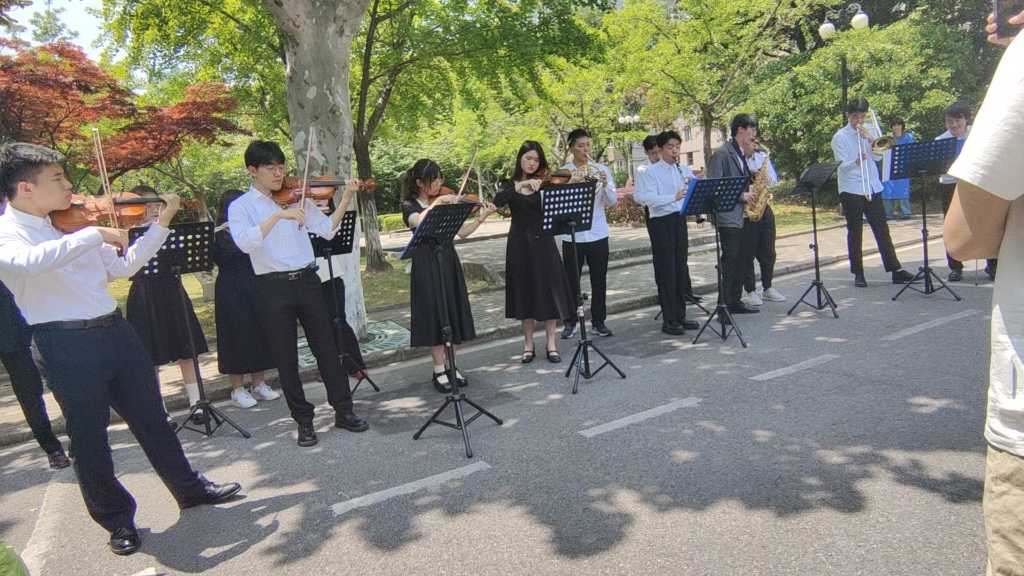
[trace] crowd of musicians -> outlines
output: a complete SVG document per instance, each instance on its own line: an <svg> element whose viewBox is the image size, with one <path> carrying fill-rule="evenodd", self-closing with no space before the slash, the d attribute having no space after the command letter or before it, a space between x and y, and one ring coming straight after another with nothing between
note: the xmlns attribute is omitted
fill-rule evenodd
<svg viewBox="0 0 1024 576"><path fill-rule="evenodd" d="M134 525L135 501L116 478L106 431L111 407L123 418L181 508L229 500L242 488L236 483L215 484L196 472L186 457L160 397L159 366L178 363L191 405L201 399L193 357L208 350L200 325L188 301L184 315L166 305L179 299L180 277L139 274L167 238L180 198L167 194L149 210L145 233L129 246L126 231L97 225L67 234L52 226L50 214L69 207L72 186L64 175L62 154L41 146L14 142L0 148L0 190L6 206L0 218L0 354L30 427L54 469L73 465L91 518L111 532L110 549L117 554L132 554L142 542ZM286 172L285 154L277 144L255 140L245 151L244 162L253 182L247 191L225 191L218 207L213 259L218 267L215 302L219 370L231 380L233 404L244 409L283 397L297 426L298 446L317 445L313 404L306 399L299 374L297 324L301 326L316 361L338 428L359 433L370 426L354 412L348 377L367 375L354 332L344 320L344 283L324 282L308 234L331 240L361 183L350 179L329 216L310 200L286 206L273 200ZM590 135L580 128L567 136L571 160L557 170L596 181L592 226L560 242L541 232L543 190L554 172L540 143L527 140L519 149L510 178L499 183L492 203L485 201L457 232L461 238L470 235L500 206L511 212L506 259L506 316L522 322L524 364L536 360L535 323L544 323L544 359L560 363L556 331L569 340L580 328L580 271L589 267L591 329L603 338L614 334L607 324L607 279L610 249L606 209L619 200L610 168L592 161ZM680 162L681 135L670 129L643 140L648 159L635 169L633 199L645 208L663 333L678 336L700 327L687 308L703 300L693 293L688 262L688 223L680 211L696 173ZM883 178L873 146L882 128L867 129L868 102L854 97L846 108L848 123L833 137L841 203L847 219L850 269L857 286L867 286L861 252L863 220L869 223L893 283L910 282L894 251L886 220L909 215L906 183ZM455 245L449 245L437 268L427 252L414 255L411 267L411 346L431 348L431 385L440 392L452 391L451 374L462 388L471 384L462 373L447 370L443 326L450 326L453 349L476 337L471 305ZM758 219L744 211L764 192L751 185L734 208L713 215L721 243L721 297L731 314L756 314L763 303L786 300L772 285L775 258L775 218L769 205ZM729 139L713 153L701 178L745 177L769 189L779 180L767 153L759 147L758 118L738 113L729 124ZM421 158L406 171L401 180L401 208L405 224L414 231L434 208L463 201L458 195L441 193L444 176L436 162ZM73 451L71 460L52 431L42 399L44 378L66 418ZM967 138L969 109L957 104L946 111L947 137ZM112 278L132 278L124 318L106 288ZM276 368L281 391L271 389L262 375ZM962 278L962 264L949 257L950 281ZM912 139L900 120L893 120L894 137ZM158 196L153 188L136 187L139 196ZM944 175L941 186L951 192L952 179ZM760 289L756 284L755 266L760 268ZM985 271L995 275L994 260Z"/></svg>

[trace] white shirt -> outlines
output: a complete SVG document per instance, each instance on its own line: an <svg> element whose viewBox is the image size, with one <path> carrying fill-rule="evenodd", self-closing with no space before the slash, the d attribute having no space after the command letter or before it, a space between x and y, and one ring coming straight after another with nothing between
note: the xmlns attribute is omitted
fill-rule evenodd
<svg viewBox="0 0 1024 576"><path fill-rule="evenodd" d="M851 125L847 124L835 134L832 140L832 147L835 159L843 162L838 169L839 191L864 195L861 167L857 164L857 160L860 156L858 144L860 140L860 149L868 153L868 159L863 162L863 167L868 176L868 184L867 188L872 194L881 192L883 188L876 162L880 161L883 157L871 154L871 143L862 137Z"/></svg>
<svg viewBox="0 0 1024 576"><path fill-rule="evenodd" d="M168 229L154 223L143 236L127 249L124 258L118 257L116 248L105 244L99 232L90 226L67 236L52 226L49 217L41 218L18 210L9 204L0 219L0 279L13 293L16 303L29 324L71 320L88 320L109 314L116 309L116 300L107 292L107 283L113 278L130 277L140 270L158 251L169 234Z"/></svg>
<svg viewBox="0 0 1024 576"><path fill-rule="evenodd" d="M576 233L577 242L583 243L596 241L609 237L609 232L605 211L605 206L614 206L617 201L617 190L611 172L607 166L594 162L595 166L606 174L607 184L602 187L599 183L599 188L603 188L595 197L591 230ZM561 168L572 171L578 167L571 161ZM562 241L571 242L571 235L562 235Z"/></svg>
<svg viewBox="0 0 1024 576"><path fill-rule="evenodd" d="M331 227L331 220L308 198L304 204L305 227L300 228L294 220L279 220L264 238L259 225L276 212L284 210L272 199L251 186L247 193L231 203L228 216L229 230L233 239L240 250L250 255L254 271L258 275L274 272L287 272L301 269L310 265L314 260L314 254L307 232L315 234L330 240L338 230Z"/></svg>
<svg viewBox="0 0 1024 576"><path fill-rule="evenodd" d="M944 174L939 176L940 183L945 184L957 184L957 179L947 174ZM934 139L939 140L948 139L953 137L952 132L948 130ZM958 147L962 147L968 136L969 138L973 126L969 125L966 130L966 133L964 138L964 142L958 143Z"/></svg>
<svg viewBox="0 0 1024 576"><path fill-rule="evenodd" d="M1024 58L1024 41L1019 35L1007 49L1001 60L974 125L973 137L966 142L959 158L948 173L1012 203L1010 209L999 254L1000 264L994 287L991 327L991 356L986 438L992 445L1024 457L1024 364L1020 358L1024 348L1024 219L1024 144L1020 136L1024 131L1024 117L1020 113L1024 103L1024 68L1020 64Z"/></svg>
<svg viewBox="0 0 1024 576"><path fill-rule="evenodd" d="M688 166L677 163L669 164L663 159L649 166L643 166L637 169L634 198L639 203L648 207L651 218L660 217L675 213L679 213L682 207L683 201L675 198L678 191L687 185L683 178L693 179L695 176Z"/></svg>
<svg viewBox="0 0 1024 576"><path fill-rule="evenodd" d="M766 153L762 151L756 151L752 157L746 159L747 164L751 174L755 174L764 165L765 161L768 157ZM767 179L767 187L774 188L778 182L778 176L773 164L769 158L766 173Z"/></svg>

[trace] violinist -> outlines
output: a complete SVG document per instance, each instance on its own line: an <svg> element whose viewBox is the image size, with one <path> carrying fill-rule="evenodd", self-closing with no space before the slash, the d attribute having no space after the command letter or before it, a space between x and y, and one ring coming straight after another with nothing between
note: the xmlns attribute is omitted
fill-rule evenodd
<svg viewBox="0 0 1024 576"><path fill-rule="evenodd" d="M67 431L75 450L74 469L90 516L110 533L109 548L118 556L136 552L142 543L134 524L136 502L116 477L106 430L113 407L123 418L181 509L228 500L242 488L236 483L220 485L210 483L193 470L175 433L168 427L150 357L132 326L123 320L107 290L108 278L132 276L156 253L169 234L167 227L177 211L181 200L175 195L161 196L165 204L157 220L135 244L128 248L126 231L92 226L66 235L52 227L50 213L69 208L72 186L63 173L61 153L41 146L15 142L0 148L0 191L10 203L0 220L0 278L10 289L27 322L33 327L36 358L67 420ZM115 246L125 247L124 257L118 257Z"/></svg>
<svg viewBox="0 0 1024 576"><path fill-rule="evenodd" d="M322 293L312 246L307 231L329 240L337 231L349 203L359 188L358 180L347 180L343 197L335 212L329 218L307 197L301 205L280 206L273 198L274 192L281 190L285 171L285 155L276 142L254 141L246 148L244 160L253 182L247 193L233 202L228 209L228 228L237 247L249 254L256 277L260 319L291 415L298 425L298 445L304 447L316 445L318 440L313 427L314 405L306 400L298 370L298 349L296 321L301 323L310 349L317 361L330 404L335 409L335 426L355 433L367 430L369 424L354 413L348 378L342 367L326 302Z"/></svg>
<svg viewBox="0 0 1024 576"><path fill-rule="evenodd" d="M438 392L449 393L453 390L446 373L444 342L442 331L444 324L437 306L439 300L432 278L432 255L422 251L413 256L410 288L411 310L411 347L429 346L433 363L432 385ZM403 220L414 231L424 216L433 206L451 204L462 201L456 194L442 194L443 177L437 163L428 159L421 159L403 174L401 182ZM453 350L461 343L475 338L475 329L462 267L453 245L442 250L441 267L446 293L441 295L447 302L449 317L447 324L451 325ZM458 232L459 237L464 238L472 234L495 208L492 204L484 204L476 220L464 224ZM468 381L457 371L458 387L467 387Z"/></svg>
<svg viewBox="0 0 1024 576"><path fill-rule="evenodd" d="M555 336L557 320L572 317L575 313L573 292L562 263L553 236L541 235L542 211L539 191L544 179L550 172L541 144L534 141L525 141L519 150L512 179L499 182L495 202L499 206L509 205L512 219L507 241L506 258L506 317L520 319L525 342L522 363L531 363L535 356L534 335L535 320L544 322L548 360L553 363L560 362Z"/></svg>

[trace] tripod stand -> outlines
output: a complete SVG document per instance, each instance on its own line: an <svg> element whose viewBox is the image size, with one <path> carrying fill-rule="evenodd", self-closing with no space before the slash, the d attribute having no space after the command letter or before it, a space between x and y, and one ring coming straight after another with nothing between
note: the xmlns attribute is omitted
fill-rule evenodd
<svg viewBox="0 0 1024 576"><path fill-rule="evenodd" d="M923 265L919 267L919 271L910 282L901 288L892 298L894 302L902 293L908 289L912 289L920 293L927 295L937 292L942 289L948 290L953 297L958 301L962 300L960 296L956 293L938 276L930 266L929 261L929 234L927 222L926 193L921 193L921 206L923 249ZM920 280L923 280L923 289L919 289L913 285ZM942 288L936 288L933 283L933 280L940 284Z"/></svg>
<svg viewBox="0 0 1024 576"><path fill-rule="evenodd" d="M225 422L232 426L245 438L250 438L251 434L242 428L211 403L206 395L196 351L192 327L187 310L188 298L181 279L182 272L210 272L213 268L211 258L214 239L214 225L210 222L196 222L174 225L157 255L149 261L139 274L150 275L172 275L178 287L180 309L186 328L189 346L196 375L199 399L181 424L176 428L176 434L186 428L209 437ZM195 428L189 425L198 411L203 412L202 428ZM132 243L145 233L146 228L134 228L129 231Z"/></svg>
<svg viewBox="0 0 1024 576"><path fill-rule="evenodd" d="M808 305L817 310L823 310L826 306L830 308L836 318L838 318L837 305L821 279L817 222L816 217L816 189L829 179L840 163L833 162L816 164L809 169L791 193L795 194L800 190L806 189L810 193L812 212L812 234L813 242L809 247L813 250L814 260L815 278L799 299L794 304L786 314L790 316L801 303ZM816 303L806 301L807 296L814 290L816 295Z"/></svg>
<svg viewBox="0 0 1024 576"><path fill-rule="evenodd" d="M452 340L453 334L447 301L442 256L445 248L451 246L454 236L466 219L473 207L469 202L459 204L433 206L419 223L410 242L401 255L400 259L410 258L416 252L422 250L430 250L437 306L443 323L442 332L447 368L446 373L453 392L448 394L444 403L413 436L414 441L433 423L462 431L467 457L473 457L467 426L483 414L499 425L504 424L502 420L468 398L459 390L455 352ZM456 420L454 424L438 418L450 404L454 406ZM463 401L478 411L472 416L466 419L462 406Z"/></svg>

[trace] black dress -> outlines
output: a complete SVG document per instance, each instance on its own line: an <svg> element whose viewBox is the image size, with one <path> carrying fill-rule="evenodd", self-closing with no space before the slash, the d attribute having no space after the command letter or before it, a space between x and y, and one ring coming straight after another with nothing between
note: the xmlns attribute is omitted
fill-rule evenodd
<svg viewBox="0 0 1024 576"><path fill-rule="evenodd" d="M422 250L412 257L411 290L411 347L444 345L442 333L443 326L436 293L433 254L430 250ZM452 332L452 343L458 344L475 338L475 329L468 297L468 293L460 261L454 247L448 247L441 252L440 271L444 278L445 294ZM407 226L411 215L420 213L426 209L417 200L409 201L402 202L403 219Z"/></svg>
<svg viewBox="0 0 1024 576"><path fill-rule="evenodd" d="M140 272L133 276L126 303L126 319L132 325L150 354L154 366L161 366L171 362L192 357L186 320L190 322L197 355L208 352L207 343L189 298L185 299L185 317L181 310L180 281L173 275L145 275Z"/></svg>
<svg viewBox="0 0 1024 576"><path fill-rule="evenodd" d="M572 290L553 236L540 236L542 217L540 193L526 195L515 192L514 183L508 179L500 182L494 202L497 206L509 205L512 220L507 240L506 257L506 317L522 320L531 318L539 321L558 320L575 317Z"/></svg>
<svg viewBox="0 0 1024 576"><path fill-rule="evenodd" d="M215 311L218 352L218 369L221 374L244 374L269 370L275 367L261 327L258 321L257 307L256 280L249 255L241 251L234 242L228 229L216 231L213 253L213 260L218 269L215 287Z"/></svg>

